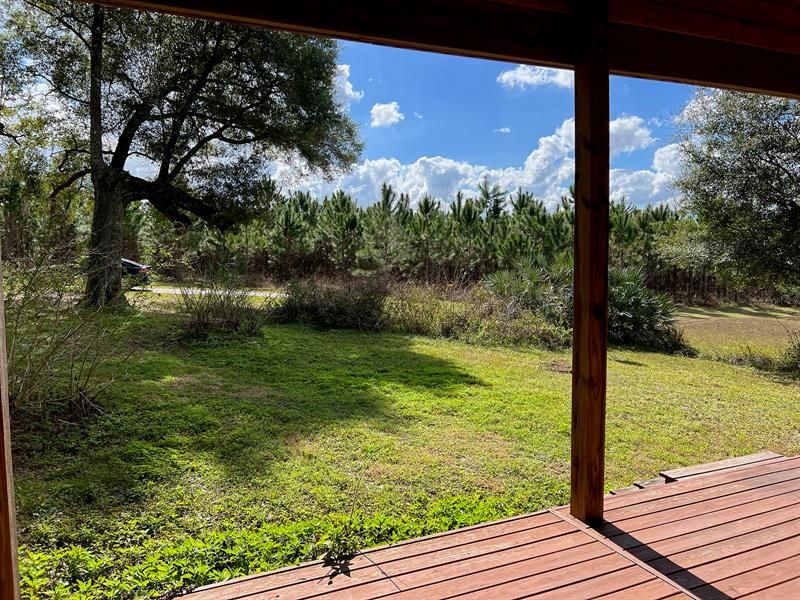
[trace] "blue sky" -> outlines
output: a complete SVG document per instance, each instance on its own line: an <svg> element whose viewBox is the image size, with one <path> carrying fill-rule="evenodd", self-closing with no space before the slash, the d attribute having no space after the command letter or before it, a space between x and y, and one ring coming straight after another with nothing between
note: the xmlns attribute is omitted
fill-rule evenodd
<svg viewBox="0 0 800 600"><path fill-rule="evenodd" d="M372 203L383 180L416 199L428 193L447 202L459 189L469 193L484 176L510 191L521 185L553 206L572 181L573 94L570 73L492 61L472 59L347 42L341 42L339 97L358 126L366 148L354 169L327 182L316 176L292 176L290 166L277 168L276 177L291 182L285 187L304 188L323 195L340 186L364 204ZM616 77L611 79L612 194L640 205L673 200L675 192L669 184L677 171L678 155L674 137L674 121L695 92L691 86Z"/></svg>

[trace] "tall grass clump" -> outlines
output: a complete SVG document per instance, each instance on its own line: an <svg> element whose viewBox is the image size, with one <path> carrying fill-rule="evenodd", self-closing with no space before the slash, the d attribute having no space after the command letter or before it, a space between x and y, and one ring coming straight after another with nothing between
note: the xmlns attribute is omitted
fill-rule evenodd
<svg viewBox="0 0 800 600"><path fill-rule="evenodd" d="M353 278L345 281L313 280L295 281L288 286L285 299L275 314L283 321L308 324L331 329L352 329L366 331L386 331L462 340L467 342L497 345L521 345L543 347L562 347L568 343L568 335L566 331L519 305L511 304L478 288L444 288L406 284L389 287L381 279Z"/></svg>
<svg viewBox="0 0 800 600"><path fill-rule="evenodd" d="M800 375L800 332L792 331L789 334L789 340L778 361L778 365L780 370L793 375Z"/></svg>
<svg viewBox="0 0 800 600"><path fill-rule="evenodd" d="M461 337L471 328L473 319L471 298L467 292L449 294L444 290L428 286L407 284L394 287L386 305L386 329L401 333L407 333L435 337L456 338Z"/></svg>
<svg viewBox="0 0 800 600"><path fill-rule="evenodd" d="M254 298L235 276L227 275L210 278L198 288L188 287L180 287L179 311L185 316L184 329L188 337L206 339L216 333L238 333L251 336L256 334L263 325L272 307L271 298Z"/></svg>
<svg viewBox="0 0 800 600"><path fill-rule="evenodd" d="M551 348L567 346L569 335L566 329L550 322L519 303L511 302L478 288L446 292L437 288L406 285L395 291L387 303L386 318L387 328L397 332L456 339L474 343L496 345L529 346Z"/></svg>

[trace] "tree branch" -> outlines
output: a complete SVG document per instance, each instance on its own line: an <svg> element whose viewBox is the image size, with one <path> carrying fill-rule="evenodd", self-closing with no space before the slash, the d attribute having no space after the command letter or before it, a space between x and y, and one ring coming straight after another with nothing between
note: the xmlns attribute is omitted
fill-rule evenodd
<svg viewBox="0 0 800 600"><path fill-rule="evenodd" d="M219 63L222 56L221 43L225 27L220 27L217 32L214 49L203 70L192 87L184 95L182 107L178 111L168 140L163 151L161 165L159 171L159 177L164 177L168 175L174 152L184 123L195 99L207 82L214 69Z"/></svg>
<svg viewBox="0 0 800 600"><path fill-rule="evenodd" d="M43 73L35 72L35 76L39 77L45 81L52 89L52 90L70 100L77 103L86 105L89 102L85 99L81 99L67 92L62 88L56 85L47 75Z"/></svg>
<svg viewBox="0 0 800 600"><path fill-rule="evenodd" d="M54 188L49 196L49 199L53 199L60 193L72 185L81 178L91 174L91 169L85 168L70 175L69 177Z"/></svg>
<svg viewBox="0 0 800 600"><path fill-rule="evenodd" d="M0 121L0 137L5 137L10 139L18 145L21 145L19 139L21 136L14 134L6 129L5 125Z"/></svg>
<svg viewBox="0 0 800 600"><path fill-rule="evenodd" d="M103 38L105 14L105 8L98 5L93 5L93 16L91 28L90 65L90 96L89 100L90 122L90 145L91 159L93 170L100 171L106 166L103 158L102 137L103 132L102 121L102 78ZM99 171L92 175L100 175Z"/></svg>
<svg viewBox="0 0 800 600"><path fill-rule="evenodd" d="M92 47L88 39L75 27L71 24L68 16L63 13L54 13L48 10L42 5L32 0L24 0L25 3L49 16L72 33L89 49ZM72 18L79 21L74 15Z"/></svg>
<svg viewBox="0 0 800 600"><path fill-rule="evenodd" d="M192 148L190 148L176 164L172 171L166 174L162 179L169 181L173 180L180 174L182 170L199 151L209 143L215 139L219 139L229 125L224 124L209 135L202 137Z"/></svg>
<svg viewBox="0 0 800 600"><path fill-rule="evenodd" d="M122 170L118 175L123 178L126 185L131 192L131 199L145 199L149 201L160 211L174 221L185 225L189 225L191 221L185 213L190 213L202 219L211 225L222 230L228 229L241 219L244 211L240 208L229 206L212 196L199 198L170 182L159 180L149 181Z"/></svg>
<svg viewBox="0 0 800 600"><path fill-rule="evenodd" d="M149 112L149 106L140 103L126 124L120 135L111 160L111 167L117 169L122 169L128 156L134 138L140 126L144 123Z"/></svg>

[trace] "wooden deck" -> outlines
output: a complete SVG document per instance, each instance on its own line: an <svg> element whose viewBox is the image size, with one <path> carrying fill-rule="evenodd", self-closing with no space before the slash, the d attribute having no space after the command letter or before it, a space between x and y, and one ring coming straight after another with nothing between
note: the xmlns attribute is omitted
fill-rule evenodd
<svg viewBox="0 0 800 600"><path fill-rule="evenodd" d="M606 498L606 523L594 530L572 519L565 507L423 538L361 553L336 570L318 562L208 586L186 597L190 600L323 598L334 599L395 598L399 599L472 598L500 598L572 599L605 598L645 600L676 598L728 599L800 599L800 457L763 456L743 464L720 463L697 472L677 473L674 481Z"/></svg>

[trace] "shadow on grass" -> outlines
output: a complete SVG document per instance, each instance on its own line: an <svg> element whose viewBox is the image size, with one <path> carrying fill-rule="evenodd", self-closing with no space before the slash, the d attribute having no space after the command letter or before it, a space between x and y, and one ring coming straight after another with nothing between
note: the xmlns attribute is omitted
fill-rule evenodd
<svg viewBox="0 0 800 600"><path fill-rule="evenodd" d="M630 366L643 367L648 366L644 363L630 359L619 357L614 356L610 355L608 358L609 360L617 363L626 365Z"/></svg>
<svg viewBox="0 0 800 600"><path fill-rule="evenodd" d="M775 307L762 307L746 305L738 305L734 306L717 306L713 307L695 306L690 307L686 306L679 307L677 318L696 319L701 319L723 317L749 317L780 318L799 317L798 312L794 309Z"/></svg>
<svg viewBox="0 0 800 600"><path fill-rule="evenodd" d="M168 482L185 473L192 456L203 454L224 479L258 479L291 457L299 445L340 425L358 424L369 431L396 432L408 427L413 417L399 411L390 399L393 389L402 388L444 398L458 390L482 383L452 362L416 352L409 337L347 331L320 331L298 326L268 326L258 338L227 338L196 344L167 344L157 337L155 321L151 330L140 330L139 350L125 363L108 366L108 375L116 378L102 402L104 411L57 435L21 433L15 464L30 484L33 479L39 493L22 494L51 504L48 509L77 511L90 506L132 508L144 500L155 482ZM25 502L22 511L42 509ZM358 428L346 433L357 439ZM354 450L360 440L352 439Z"/></svg>

